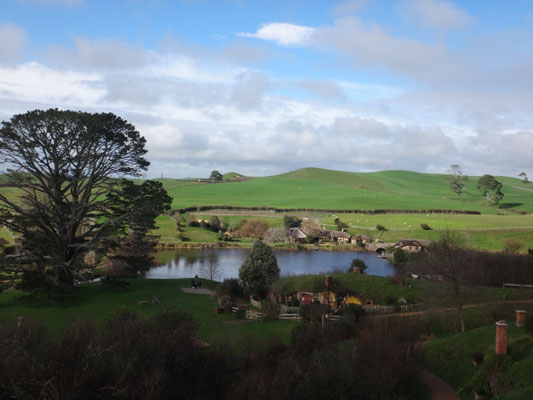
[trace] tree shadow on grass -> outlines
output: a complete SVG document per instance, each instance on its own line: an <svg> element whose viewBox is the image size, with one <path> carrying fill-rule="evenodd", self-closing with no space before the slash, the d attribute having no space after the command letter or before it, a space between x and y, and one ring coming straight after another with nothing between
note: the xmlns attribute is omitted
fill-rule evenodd
<svg viewBox="0 0 533 400"><path fill-rule="evenodd" d="M501 203L498 208L501 209L508 209L516 207L521 206L524 204L522 203Z"/></svg>

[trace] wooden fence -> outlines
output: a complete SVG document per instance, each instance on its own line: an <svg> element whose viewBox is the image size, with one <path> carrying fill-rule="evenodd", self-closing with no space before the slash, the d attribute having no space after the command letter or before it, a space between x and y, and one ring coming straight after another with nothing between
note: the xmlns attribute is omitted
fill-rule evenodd
<svg viewBox="0 0 533 400"><path fill-rule="evenodd" d="M524 289L533 290L533 285L521 284L515 284L507 283L503 283L503 287L505 288Z"/></svg>
<svg viewBox="0 0 533 400"><path fill-rule="evenodd" d="M362 307L366 313L379 314L385 314L397 312L401 312L416 311L421 310L426 308L426 303L417 303L415 304L411 304L396 306L393 305L389 306L370 305L366 305L362 306Z"/></svg>

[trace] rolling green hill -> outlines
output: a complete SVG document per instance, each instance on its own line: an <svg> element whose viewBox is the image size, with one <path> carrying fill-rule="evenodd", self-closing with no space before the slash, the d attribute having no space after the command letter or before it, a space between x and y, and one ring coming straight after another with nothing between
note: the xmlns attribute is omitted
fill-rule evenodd
<svg viewBox="0 0 533 400"><path fill-rule="evenodd" d="M497 177L503 184L502 190L505 195L499 209L485 207L484 199L476 187L478 177L471 177L466 185L467 193L460 196L455 195L449 188L449 183L446 175L420 173L405 171L386 171L371 173L355 173L312 168L305 168L280 175L257 178L242 182L230 182L211 184L176 180L175 184L164 184L174 200L172 206L176 208L211 205L256 206L269 206L283 208L348 209L441 209L478 211L484 214L494 214L508 208L533 212L533 190L528 190L532 184L524 184L521 180L507 177Z"/></svg>

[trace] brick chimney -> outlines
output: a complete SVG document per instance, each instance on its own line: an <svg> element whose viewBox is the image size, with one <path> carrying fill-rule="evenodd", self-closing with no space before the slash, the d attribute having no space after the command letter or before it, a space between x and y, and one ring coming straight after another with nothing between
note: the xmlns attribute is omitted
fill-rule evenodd
<svg viewBox="0 0 533 400"><path fill-rule="evenodd" d="M507 354L507 341L508 325L504 320L496 322L496 331L495 354Z"/></svg>
<svg viewBox="0 0 533 400"><path fill-rule="evenodd" d="M329 275L325 275L324 278L324 285L326 289L327 291L329 287Z"/></svg>
<svg viewBox="0 0 533 400"><path fill-rule="evenodd" d="M524 310L515 310L516 320L516 327L523 327L525 323L525 320L527 312Z"/></svg>

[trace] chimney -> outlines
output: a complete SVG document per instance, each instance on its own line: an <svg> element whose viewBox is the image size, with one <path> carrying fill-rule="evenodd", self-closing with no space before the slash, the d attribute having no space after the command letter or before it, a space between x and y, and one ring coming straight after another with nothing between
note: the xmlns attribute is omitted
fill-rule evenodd
<svg viewBox="0 0 533 400"><path fill-rule="evenodd" d="M504 320L496 322L496 331L495 354L507 354L507 339L508 325Z"/></svg>
<svg viewBox="0 0 533 400"><path fill-rule="evenodd" d="M525 320L527 312L524 310L515 310L516 320L516 327L523 327L525 324Z"/></svg>
<svg viewBox="0 0 533 400"><path fill-rule="evenodd" d="M329 275L325 275L324 278L324 285L326 289L326 291L329 287Z"/></svg>

